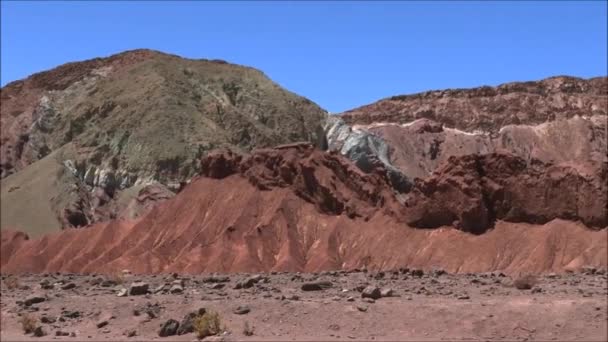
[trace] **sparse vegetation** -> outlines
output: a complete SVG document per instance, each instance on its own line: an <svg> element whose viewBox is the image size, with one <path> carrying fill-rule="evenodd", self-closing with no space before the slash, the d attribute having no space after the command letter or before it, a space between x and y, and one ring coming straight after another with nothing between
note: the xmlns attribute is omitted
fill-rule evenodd
<svg viewBox="0 0 608 342"><path fill-rule="evenodd" d="M4 283L8 290L18 289L20 286L19 280L15 277L12 276L5 279L4 282Z"/></svg>
<svg viewBox="0 0 608 342"><path fill-rule="evenodd" d="M37 327L37 320L34 316L27 313L23 313L21 317L20 322L23 330L25 334L28 334L34 332Z"/></svg>
<svg viewBox="0 0 608 342"><path fill-rule="evenodd" d="M220 333L222 329L221 323L221 319L218 313L210 311L202 315L197 316L194 321L194 329L197 336L200 339L204 338L208 336L216 335Z"/></svg>
<svg viewBox="0 0 608 342"><path fill-rule="evenodd" d="M247 321L245 321L243 329L243 334L246 336L253 336L254 334L255 329L253 325L249 324L249 322Z"/></svg>
<svg viewBox="0 0 608 342"><path fill-rule="evenodd" d="M524 290L528 290L533 288L537 283L538 282L536 277L532 275L524 275L517 277L513 283L513 284L517 289Z"/></svg>

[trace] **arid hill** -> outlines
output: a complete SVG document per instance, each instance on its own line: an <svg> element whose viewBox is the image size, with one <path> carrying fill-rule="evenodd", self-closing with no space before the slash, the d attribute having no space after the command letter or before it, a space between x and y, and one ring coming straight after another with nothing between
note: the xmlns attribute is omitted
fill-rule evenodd
<svg viewBox="0 0 608 342"><path fill-rule="evenodd" d="M311 101L283 89L258 70L217 60L193 60L150 50L133 50L108 57L66 64L9 84L2 88L0 158L2 185L2 226L14 226L34 234L63 227L81 226L99 221L94 202L115 203L123 190L158 182L175 192L195 174L201 157L213 149L225 147L241 151L299 141L309 141L322 146L324 140L323 127L326 112ZM106 193L90 200L81 194L100 188ZM38 212L29 219L23 212Z"/></svg>

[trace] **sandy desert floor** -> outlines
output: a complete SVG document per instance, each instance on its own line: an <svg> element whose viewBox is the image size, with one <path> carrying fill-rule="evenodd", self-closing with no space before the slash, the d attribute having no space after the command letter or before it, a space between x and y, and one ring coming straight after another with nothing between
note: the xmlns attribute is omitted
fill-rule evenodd
<svg viewBox="0 0 608 342"><path fill-rule="evenodd" d="M168 275L117 275L113 276L61 274L29 275L14 277L3 275L1 298L1 341L33 340L104 341L129 340L196 341L195 333L159 337L161 326L171 318L183 324L184 316L201 308L218 312L226 332L203 340L324 340L413 340L418 341L469 340L498 341L507 340L606 341L608 337L607 310L608 278L605 271L537 276L530 289L517 289L512 278L497 273L453 275L430 272L423 274L409 270L391 272L327 272L319 274L298 274L294 273L205 275L188 276ZM20 320L24 316L35 319L42 337L24 334ZM138 289L145 291L145 285L130 289L133 282L147 282L148 293L136 295ZM363 293L378 297L374 287L381 291L382 298L361 298ZM254 334L246 337L244 331L246 321ZM121 291L127 296L118 296Z"/></svg>

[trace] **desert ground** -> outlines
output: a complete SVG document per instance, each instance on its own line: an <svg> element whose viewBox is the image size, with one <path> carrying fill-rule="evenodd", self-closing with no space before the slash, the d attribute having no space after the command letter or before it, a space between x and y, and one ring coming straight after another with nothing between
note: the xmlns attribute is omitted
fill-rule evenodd
<svg viewBox="0 0 608 342"><path fill-rule="evenodd" d="M326 272L314 274L273 272L268 274L136 275L126 272L109 276L54 273L50 274L2 275L1 315L1 341L35 340L102 341L126 340L195 341L199 338L187 318L189 313L218 314L221 327L219 334L202 338L206 340L238 341L321 340L368 341L372 340L441 341L447 340L516 341L606 341L608 337L607 309L608 279L606 271L587 268L583 272L529 276L508 276L498 272L478 274L448 274L438 270L428 271L403 269L387 272L375 272L363 270ZM36 331L25 334L23 324L24 316Z"/></svg>

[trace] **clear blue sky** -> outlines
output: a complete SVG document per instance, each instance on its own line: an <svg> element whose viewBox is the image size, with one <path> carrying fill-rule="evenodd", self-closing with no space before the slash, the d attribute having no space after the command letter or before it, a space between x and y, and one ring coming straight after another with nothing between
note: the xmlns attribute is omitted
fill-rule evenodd
<svg viewBox="0 0 608 342"><path fill-rule="evenodd" d="M516 80L532 80L562 74L587 77L607 75L607 7L606 2L375 2L250 2L246 3L172 2L3 2L1 8L1 85L63 63L108 55L133 48L149 48L193 58L217 58L258 68L281 85L314 101L331 112L338 112L390 96L434 89L493 85Z"/></svg>

